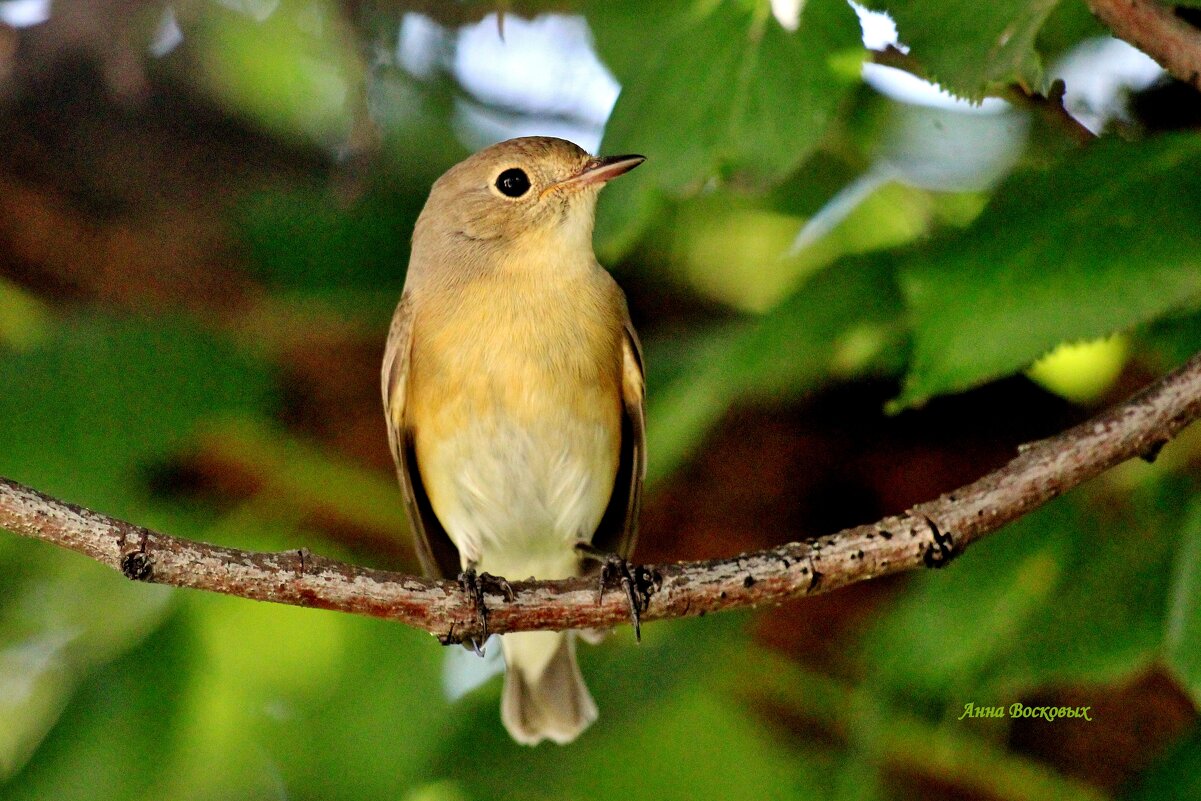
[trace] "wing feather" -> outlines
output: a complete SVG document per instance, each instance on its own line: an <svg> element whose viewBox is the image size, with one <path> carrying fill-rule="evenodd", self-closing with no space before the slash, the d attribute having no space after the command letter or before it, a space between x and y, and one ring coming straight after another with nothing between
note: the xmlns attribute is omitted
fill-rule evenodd
<svg viewBox="0 0 1201 801"><path fill-rule="evenodd" d="M454 577L461 569L458 552L435 515L422 482L416 459L412 430L406 420L406 411L413 331L412 300L406 292L397 306L389 332L381 373L381 387L390 447L395 462L418 557L424 572L430 576Z"/></svg>
<svg viewBox="0 0 1201 801"><path fill-rule="evenodd" d="M621 391L622 395L622 437L618 471L610 500L593 540L593 545L600 550L628 557L636 544L638 520L646 471L645 416L645 375L640 342L626 312L623 326Z"/></svg>

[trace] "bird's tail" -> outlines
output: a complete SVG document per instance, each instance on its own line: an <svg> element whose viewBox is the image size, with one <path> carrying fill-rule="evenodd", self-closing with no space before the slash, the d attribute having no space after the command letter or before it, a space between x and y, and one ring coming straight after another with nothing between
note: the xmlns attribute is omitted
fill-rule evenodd
<svg viewBox="0 0 1201 801"><path fill-rule="evenodd" d="M599 711L584 682L575 658L574 633L540 631L509 634L500 637L506 663L506 670L501 707L501 718L507 730L517 742L533 746L546 738L562 745L571 742L596 719Z"/></svg>

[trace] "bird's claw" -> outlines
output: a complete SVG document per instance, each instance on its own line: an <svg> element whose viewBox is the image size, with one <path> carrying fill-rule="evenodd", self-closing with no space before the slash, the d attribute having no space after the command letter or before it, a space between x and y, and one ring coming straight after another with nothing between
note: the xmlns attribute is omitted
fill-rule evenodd
<svg viewBox="0 0 1201 801"><path fill-rule="evenodd" d="M598 604L602 601L607 585L611 583L617 584L625 594L629 607L630 618L634 628L636 641L641 642L641 615L649 606L650 597L657 584L657 576L642 565L634 565L621 556L600 552L589 543L581 542L576 547L580 553L601 563L598 591Z"/></svg>
<svg viewBox="0 0 1201 801"><path fill-rule="evenodd" d="M653 577L647 569L640 565L632 565L628 560L615 555L609 557L602 565L600 573L600 585L598 591L598 603L602 600L607 583L611 581L618 584L626 596L629 608L630 618L633 625L636 641L641 642L641 615L648 607L653 584Z"/></svg>
<svg viewBox="0 0 1201 801"><path fill-rule="evenodd" d="M506 602L512 602L516 598L515 593L511 585L504 577L499 577L485 572L478 574L478 581L480 585L482 593L485 587L490 587L496 590L504 596Z"/></svg>
<svg viewBox="0 0 1201 801"><path fill-rule="evenodd" d="M484 595L483 587L474 568L469 567L457 575L457 580L463 592L471 597L473 601L481 636L478 641L474 636L469 638L469 641L462 644L481 658L485 655L485 650L480 644L488 639L488 612Z"/></svg>
<svg viewBox="0 0 1201 801"><path fill-rule="evenodd" d="M477 573L473 567L469 567L458 575L457 580L462 590L472 598L476 612L478 625L481 635L479 639L472 637L462 644L479 657L485 656L486 651L482 644L489 638L488 621L488 610L485 597L487 588L495 588L508 602L515 600L515 594L510 584L505 578L494 576L486 572Z"/></svg>

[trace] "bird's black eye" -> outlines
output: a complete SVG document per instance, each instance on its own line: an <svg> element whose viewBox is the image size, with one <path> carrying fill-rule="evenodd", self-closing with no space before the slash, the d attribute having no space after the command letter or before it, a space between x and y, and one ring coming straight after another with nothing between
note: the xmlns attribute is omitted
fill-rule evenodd
<svg viewBox="0 0 1201 801"><path fill-rule="evenodd" d="M495 185L500 192L509 197L516 198L525 194L530 188L530 181L526 173L518 168L511 168L504 171L497 177Z"/></svg>

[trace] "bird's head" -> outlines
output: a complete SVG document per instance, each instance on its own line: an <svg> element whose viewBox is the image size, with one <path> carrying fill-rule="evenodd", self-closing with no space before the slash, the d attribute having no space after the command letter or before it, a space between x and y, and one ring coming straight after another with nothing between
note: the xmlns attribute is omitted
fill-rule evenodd
<svg viewBox="0 0 1201 801"><path fill-rule="evenodd" d="M478 152L451 168L434 183L414 233L414 251L426 251L440 260L453 256L456 249L478 255L485 253L516 253L583 248L591 255L591 239L597 195L603 184L643 163L645 157L634 155L595 158L570 141L549 137L524 137L501 142Z"/></svg>

